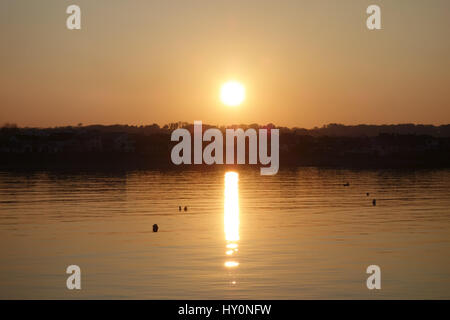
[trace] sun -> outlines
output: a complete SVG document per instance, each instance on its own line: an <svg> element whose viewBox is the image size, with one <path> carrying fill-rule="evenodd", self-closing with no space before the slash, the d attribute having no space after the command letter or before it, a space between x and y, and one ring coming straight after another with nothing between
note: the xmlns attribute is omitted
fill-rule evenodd
<svg viewBox="0 0 450 320"><path fill-rule="evenodd" d="M222 102L223 103L228 106L237 106L241 104L245 99L245 87L240 83L236 81L228 81L222 85L220 92L220 98Z"/></svg>

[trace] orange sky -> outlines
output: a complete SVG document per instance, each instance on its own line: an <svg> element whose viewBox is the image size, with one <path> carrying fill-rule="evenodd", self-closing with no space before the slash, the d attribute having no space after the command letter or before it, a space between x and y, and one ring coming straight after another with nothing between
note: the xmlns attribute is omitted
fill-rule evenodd
<svg viewBox="0 0 450 320"><path fill-rule="evenodd" d="M75 1L45 0L40 1L6 0L0 3L0 33L1 37L0 64L0 123L13 122L23 126L48 126L86 124L144 124L199 120L212 124L253 123L273 123L286 126L312 127L334 122L347 124L370 123L450 123L450 41L448 37L450 2L446 0L421 1L417 0L375 1L354 0L334 1L197 0L161 1L79 0ZM230 79L240 80L246 87L247 98L242 106L234 108L225 107L219 100L220 85ZM366 9L369 4L379 4L382 9L382 31L370 31L365 28ZM66 7L73 3L80 5L82 12L82 30L70 31L65 28Z"/></svg>

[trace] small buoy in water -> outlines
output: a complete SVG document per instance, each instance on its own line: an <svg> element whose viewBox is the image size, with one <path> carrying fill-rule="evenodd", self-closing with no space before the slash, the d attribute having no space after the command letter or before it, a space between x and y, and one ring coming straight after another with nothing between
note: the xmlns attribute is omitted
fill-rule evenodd
<svg viewBox="0 0 450 320"><path fill-rule="evenodd" d="M153 232L158 232L158 230L159 228L157 224L154 224L153 227Z"/></svg>
<svg viewBox="0 0 450 320"><path fill-rule="evenodd" d="M369 196L371 194L368 192L367 191L366 196Z"/></svg>
<svg viewBox="0 0 450 320"><path fill-rule="evenodd" d="M184 211L187 211L188 210L186 205L184 208Z"/></svg>
<svg viewBox="0 0 450 320"><path fill-rule="evenodd" d="M182 207L180 205L179 207L179 211L182 211Z"/></svg>
<svg viewBox="0 0 450 320"><path fill-rule="evenodd" d="M344 186L349 186L350 185L349 182L347 182L342 185Z"/></svg>
<svg viewBox="0 0 450 320"><path fill-rule="evenodd" d="M374 207L375 205L376 207L376 199L373 199L372 203Z"/></svg>

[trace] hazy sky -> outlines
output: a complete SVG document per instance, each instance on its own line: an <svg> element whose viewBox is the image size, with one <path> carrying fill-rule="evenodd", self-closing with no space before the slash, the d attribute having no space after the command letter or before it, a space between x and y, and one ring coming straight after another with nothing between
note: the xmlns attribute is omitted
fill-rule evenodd
<svg viewBox="0 0 450 320"><path fill-rule="evenodd" d="M22 126L46 126L86 124L146 124L201 120L209 124L263 123L310 128L332 122L348 124L369 123L450 123L450 0L398 0L392 1L366 0L253 0L160 0L156 1L142 0L1 0L0 5L0 123L14 122ZM247 88L247 100L238 108L225 107L219 100L219 85L230 79L240 80ZM366 9L369 4L379 4L382 9L382 31L369 31L366 27ZM72 31L66 29L66 7L71 4L80 5L82 12L82 30Z"/></svg>

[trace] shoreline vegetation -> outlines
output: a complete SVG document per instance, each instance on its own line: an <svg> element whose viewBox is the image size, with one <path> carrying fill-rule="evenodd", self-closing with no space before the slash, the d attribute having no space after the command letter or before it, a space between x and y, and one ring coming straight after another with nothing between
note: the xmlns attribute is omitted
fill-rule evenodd
<svg viewBox="0 0 450 320"><path fill-rule="evenodd" d="M162 126L155 124L146 126L106 125L75 126L48 128L20 128L14 125L7 124L0 128L0 170L101 170L168 169L201 169L221 167L235 167L231 165L173 165L169 155L176 142L171 141L171 132L179 128L186 128L192 133L194 125L183 121ZM276 128L280 130L280 169L304 166L355 168L450 168L450 124L441 126L408 124L390 125L363 125L349 126L337 124L331 124L318 128L311 129L279 127L272 124L262 125L253 124L249 125L213 126L203 124L203 130L216 127L223 132L228 128L239 129ZM246 150L246 163L248 163L248 150ZM259 168L260 164L245 166L255 166Z"/></svg>

